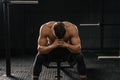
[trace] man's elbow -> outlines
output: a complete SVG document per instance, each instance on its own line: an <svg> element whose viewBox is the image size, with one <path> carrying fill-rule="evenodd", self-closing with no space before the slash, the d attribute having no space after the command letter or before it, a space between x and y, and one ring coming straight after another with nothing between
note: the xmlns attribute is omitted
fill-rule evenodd
<svg viewBox="0 0 120 80"><path fill-rule="evenodd" d="M81 53L81 51L82 50L78 49L77 48L76 53Z"/></svg>
<svg viewBox="0 0 120 80"><path fill-rule="evenodd" d="M76 49L77 54L78 53L81 53L81 46L79 44Z"/></svg>
<svg viewBox="0 0 120 80"><path fill-rule="evenodd" d="M72 53L77 54L81 53L81 48L79 47L77 47L72 50L71 51Z"/></svg>
<svg viewBox="0 0 120 80"><path fill-rule="evenodd" d="M38 48L37 49L40 54L44 53L44 51L42 46L38 46Z"/></svg>

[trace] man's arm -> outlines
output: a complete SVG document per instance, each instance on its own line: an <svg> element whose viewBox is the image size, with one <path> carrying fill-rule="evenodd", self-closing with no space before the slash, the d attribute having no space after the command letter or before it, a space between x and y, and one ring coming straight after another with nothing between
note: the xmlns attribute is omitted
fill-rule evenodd
<svg viewBox="0 0 120 80"><path fill-rule="evenodd" d="M47 36L48 32L46 28L43 26L42 26L40 30L38 41L38 47L37 48L39 53L42 54L46 54L50 52L50 51L56 47L57 46L51 45L47 45L48 41L47 40Z"/></svg>
<svg viewBox="0 0 120 80"><path fill-rule="evenodd" d="M66 43L67 46L66 46L69 51L73 53L80 53L81 51L81 47L80 38L76 35L74 35L71 39L71 43L73 44Z"/></svg>
<svg viewBox="0 0 120 80"><path fill-rule="evenodd" d="M73 53L80 53L81 52L81 48L79 43L77 44L70 44L66 43L68 44L67 47L68 50ZM78 39L73 39L76 40Z"/></svg>
<svg viewBox="0 0 120 80"><path fill-rule="evenodd" d="M70 33L69 33L71 36L71 41L70 39L71 43L71 44L65 42L65 45L70 52L75 53L80 53L81 51L81 43L78 31L77 26L76 26L72 24L68 25L71 26L69 30Z"/></svg>

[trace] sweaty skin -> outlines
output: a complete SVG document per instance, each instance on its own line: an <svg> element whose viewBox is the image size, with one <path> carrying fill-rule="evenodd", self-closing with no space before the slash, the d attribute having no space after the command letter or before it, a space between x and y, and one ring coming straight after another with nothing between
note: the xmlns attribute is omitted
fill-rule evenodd
<svg viewBox="0 0 120 80"><path fill-rule="evenodd" d="M55 35L53 30L54 24L58 23L55 21L51 21L49 22L48 22L42 25L40 28L38 40L38 46L37 48L39 53L40 51L40 54L47 54L52 50L57 47L60 47L67 48L71 53L76 54L81 52L81 43L78 32L77 26L67 21L63 21L62 23L64 23L66 29L66 33L64 37L62 39L58 39Z"/></svg>

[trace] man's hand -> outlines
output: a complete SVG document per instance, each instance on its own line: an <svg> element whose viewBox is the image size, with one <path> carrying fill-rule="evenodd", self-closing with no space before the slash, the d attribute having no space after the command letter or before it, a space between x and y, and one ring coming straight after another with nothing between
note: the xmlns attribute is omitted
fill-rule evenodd
<svg viewBox="0 0 120 80"><path fill-rule="evenodd" d="M60 45L60 47L67 48L69 44L67 42L63 41L61 42L64 43Z"/></svg>
<svg viewBox="0 0 120 80"><path fill-rule="evenodd" d="M61 47L66 48L68 45L68 43L67 43L61 39L56 39L53 44L53 46L57 47Z"/></svg>

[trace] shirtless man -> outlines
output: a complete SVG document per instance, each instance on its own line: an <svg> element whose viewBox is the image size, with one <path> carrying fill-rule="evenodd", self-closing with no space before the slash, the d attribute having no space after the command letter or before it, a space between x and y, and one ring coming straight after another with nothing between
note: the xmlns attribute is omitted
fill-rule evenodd
<svg viewBox="0 0 120 80"><path fill-rule="evenodd" d="M87 80L86 69L85 62L84 64L83 56L81 52L81 43L78 32L77 26L70 22L66 21L61 22L57 21L59 22L53 21L49 21L51 22L48 22L42 25L40 28L39 36L38 41L38 48L37 46L38 53L34 62L33 71L33 80L38 80L39 76L40 73L42 69L42 64L46 61L50 61L52 58L63 57L63 55L65 59L68 59L68 54L72 54L76 60L77 65L77 69L80 76L80 80Z"/></svg>

